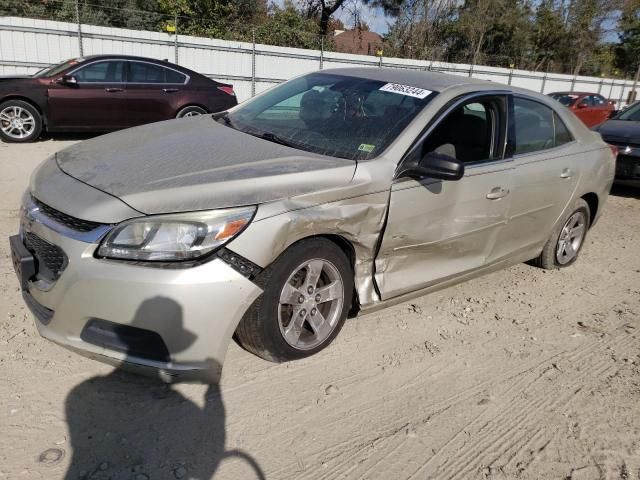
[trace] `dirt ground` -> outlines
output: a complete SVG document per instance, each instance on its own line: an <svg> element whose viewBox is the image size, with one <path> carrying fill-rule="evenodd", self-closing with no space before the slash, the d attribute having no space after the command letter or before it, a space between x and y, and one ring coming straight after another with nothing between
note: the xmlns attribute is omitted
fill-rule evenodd
<svg viewBox="0 0 640 480"><path fill-rule="evenodd" d="M10 261L7 240L0 240L0 479L201 479L306 479L640 479L640 190L616 189L600 221L590 233L578 263L569 269L547 272L522 264L368 316L349 320L332 347L309 359L281 365L270 364L231 345L220 386L207 388L201 385L164 386L81 357L40 338L20 295ZM47 156L76 140L59 138L28 145L0 145L0 236L4 239L18 230L18 204L32 169Z"/></svg>

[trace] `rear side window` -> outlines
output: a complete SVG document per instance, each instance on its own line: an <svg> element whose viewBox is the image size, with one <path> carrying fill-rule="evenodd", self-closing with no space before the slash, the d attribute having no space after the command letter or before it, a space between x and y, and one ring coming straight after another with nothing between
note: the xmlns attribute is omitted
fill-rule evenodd
<svg viewBox="0 0 640 480"><path fill-rule="evenodd" d="M554 111L553 115L555 132L555 146L560 146L573 141L573 136L564 123Z"/></svg>
<svg viewBox="0 0 640 480"><path fill-rule="evenodd" d="M594 105L597 106L604 106L608 103L607 102L604 97L603 97L599 95L593 95L592 97Z"/></svg>
<svg viewBox="0 0 640 480"><path fill-rule="evenodd" d="M155 84L172 83L184 83L186 79L186 76L176 71L165 68L158 65L148 63L136 62L130 62L129 79L129 83L151 83Z"/></svg>
<svg viewBox="0 0 640 480"><path fill-rule="evenodd" d="M73 73L79 83L120 83L124 81L124 61L103 61L93 63L81 68Z"/></svg>
<svg viewBox="0 0 640 480"><path fill-rule="evenodd" d="M548 107L538 102L517 97L514 97L515 144L515 155L529 153L547 149L555 146L555 136L553 120L553 111Z"/></svg>

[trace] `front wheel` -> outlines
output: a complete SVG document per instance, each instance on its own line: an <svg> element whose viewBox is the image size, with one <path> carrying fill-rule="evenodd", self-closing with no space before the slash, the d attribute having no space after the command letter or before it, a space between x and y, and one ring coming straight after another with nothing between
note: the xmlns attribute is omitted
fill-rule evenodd
<svg viewBox="0 0 640 480"><path fill-rule="evenodd" d="M177 113L176 118L181 118L197 116L202 115L207 113L206 110L198 106L186 106Z"/></svg>
<svg viewBox="0 0 640 480"><path fill-rule="evenodd" d="M9 100L0 104L0 136L5 142L18 143L23 143L35 141L39 137L42 130L42 117L36 108L27 102L20 100Z"/></svg>
<svg viewBox="0 0 640 480"><path fill-rule="evenodd" d="M560 221L545 245L539 257L532 261L536 266L547 269L563 268L573 264L576 260L585 240L587 231L590 225L590 210L588 205L583 199L579 199L574 205L567 215Z"/></svg>
<svg viewBox="0 0 640 480"><path fill-rule="evenodd" d="M340 331L350 309L353 290L353 273L348 257L335 243L323 238L316 238L297 242L262 273L259 282L264 290L261 296L254 302L236 330L236 340L246 349L266 360L279 362L297 359L312 355L327 347Z"/></svg>

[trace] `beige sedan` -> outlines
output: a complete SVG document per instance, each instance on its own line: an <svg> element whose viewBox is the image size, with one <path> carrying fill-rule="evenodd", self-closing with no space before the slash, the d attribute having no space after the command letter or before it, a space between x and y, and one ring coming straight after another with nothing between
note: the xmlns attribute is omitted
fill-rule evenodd
<svg viewBox="0 0 640 480"><path fill-rule="evenodd" d="M569 266L576 260L587 233L599 217L614 177L615 159L609 147L560 104L547 97L524 90L456 76L405 70L363 68L327 70L298 77L222 114L162 122L99 137L65 149L43 163L34 174L24 199L20 233L11 238L14 263L24 294L41 335L83 354L170 379L216 380L232 336L247 350L269 361L284 361L309 356L327 347L338 334L347 316L371 311L525 260L550 269Z"/></svg>

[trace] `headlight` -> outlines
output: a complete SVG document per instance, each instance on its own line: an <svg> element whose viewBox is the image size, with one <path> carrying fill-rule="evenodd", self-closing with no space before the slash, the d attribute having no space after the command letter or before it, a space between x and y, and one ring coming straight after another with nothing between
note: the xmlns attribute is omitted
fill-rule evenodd
<svg viewBox="0 0 640 480"><path fill-rule="evenodd" d="M229 241L240 233L250 222L255 212L255 206L202 212L143 217L126 221L116 226L103 241L97 252L98 256L111 258L146 261L175 261L190 260L206 255Z"/></svg>

